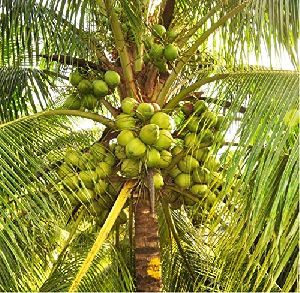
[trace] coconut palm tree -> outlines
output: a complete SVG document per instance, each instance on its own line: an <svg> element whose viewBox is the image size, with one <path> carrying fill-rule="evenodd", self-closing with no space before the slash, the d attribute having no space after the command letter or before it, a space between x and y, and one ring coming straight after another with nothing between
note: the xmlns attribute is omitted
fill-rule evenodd
<svg viewBox="0 0 300 293"><path fill-rule="evenodd" d="M298 246L298 138L299 128L297 54L299 39L298 1L212 0L119 1L111 0L0 0L1 17L0 54L0 274L1 291L273 291L295 291L299 288L297 282ZM148 162L150 149L158 149L161 161L163 151L139 140L129 151L130 135L137 136L141 127L150 123L157 131L156 143L161 133L171 137L172 147L164 147L166 166L156 160L152 167ZM284 50L295 69L290 71L274 69L274 62ZM262 57L263 45L271 58L269 66L250 65L249 59L255 51L256 58ZM139 149L142 154L126 169L125 160ZM112 164L107 175L99 166L99 161ZM163 112L167 120L150 118ZM127 153L117 155L116 148L124 151L125 144ZM120 135L122 131L127 142L122 145ZM78 86L83 78L95 84L88 83ZM88 156L94 156L93 163L88 166ZM126 126L129 121L134 124L133 130ZM96 86L95 80L103 80L100 87ZM171 121L172 128L161 126ZM148 110L142 110L142 102Z"/></svg>

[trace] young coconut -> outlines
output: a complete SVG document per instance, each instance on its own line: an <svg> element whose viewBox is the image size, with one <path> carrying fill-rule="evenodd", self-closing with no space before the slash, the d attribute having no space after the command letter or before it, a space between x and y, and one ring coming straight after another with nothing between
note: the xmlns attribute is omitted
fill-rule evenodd
<svg viewBox="0 0 300 293"><path fill-rule="evenodd" d="M150 122L151 124L155 124L159 126L160 129L172 130L172 118L167 114L163 112L157 112L151 117Z"/></svg>
<svg viewBox="0 0 300 293"><path fill-rule="evenodd" d="M102 80L94 80L93 83L93 91L95 96L99 97L103 97L107 95L109 91L109 90L108 86L106 82Z"/></svg>
<svg viewBox="0 0 300 293"><path fill-rule="evenodd" d="M81 158L81 153L75 150L69 149L68 149L65 154L65 155L64 159L67 164L75 166L78 166L79 162Z"/></svg>
<svg viewBox="0 0 300 293"><path fill-rule="evenodd" d="M137 108L136 110L136 114L139 119L143 120L147 120L151 118L155 111L153 105L150 103L140 103Z"/></svg>
<svg viewBox="0 0 300 293"><path fill-rule="evenodd" d="M145 163L148 168L157 167L159 166L160 159L161 157L159 151L154 148L152 148L147 151L147 153Z"/></svg>
<svg viewBox="0 0 300 293"><path fill-rule="evenodd" d="M166 59L166 60L170 61L174 61L178 56L178 49L175 45L171 44L169 44L165 47L164 51L164 55Z"/></svg>
<svg viewBox="0 0 300 293"><path fill-rule="evenodd" d="M155 24L152 26L153 34L156 36L161 38L165 36L166 32L166 28L162 25L158 24Z"/></svg>
<svg viewBox="0 0 300 293"><path fill-rule="evenodd" d="M84 79L80 81L78 85L78 90L81 94L85 94L92 93L93 91L93 85L89 80L85 79Z"/></svg>
<svg viewBox="0 0 300 293"><path fill-rule="evenodd" d="M99 160L97 161L102 161L105 157L107 152L105 147L100 143L94 143L90 148L90 152L94 159Z"/></svg>
<svg viewBox="0 0 300 293"><path fill-rule="evenodd" d="M199 167L199 163L195 158L190 155L186 155L182 160L178 162L178 166L180 170L184 173L189 173L193 170Z"/></svg>
<svg viewBox="0 0 300 293"><path fill-rule="evenodd" d="M169 175L173 178L174 178L181 173L182 173L180 169L179 169L177 165L175 165L175 166L171 168L168 172Z"/></svg>
<svg viewBox="0 0 300 293"><path fill-rule="evenodd" d="M200 167L193 171L192 175L194 182L199 183L208 183L210 179L210 172L206 168Z"/></svg>
<svg viewBox="0 0 300 293"><path fill-rule="evenodd" d="M135 113L135 108L136 108L138 103L137 102L136 100L130 97L126 97L126 98L122 100L121 104L121 108L123 112L124 113L133 116Z"/></svg>
<svg viewBox="0 0 300 293"><path fill-rule="evenodd" d="M115 71L108 70L105 74L104 77L105 81L110 88L114 88L120 84L120 75Z"/></svg>
<svg viewBox="0 0 300 293"><path fill-rule="evenodd" d="M206 102L202 100L200 100L196 102L194 106L194 110L195 114L199 116L200 115L209 109L208 108L208 107Z"/></svg>
<svg viewBox="0 0 300 293"><path fill-rule="evenodd" d="M171 134L168 130L162 129L159 133L159 137L157 141L154 145L155 148L159 150L167 150L171 148L173 142L173 138Z"/></svg>
<svg viewBox="0 0 300 293"><path fill-rule="evenodd" d="M203 197L208 191L209 190L207 185L205 184L196 184L192 186L191 189L190 189L193 194Z"/></svg>
<svg viewBox="0 0 300 293"><path fill-rule="evenodd" d="M201 119L201 124L208 128L213 128L217 123L217 116L213 113L212 112L207 110L203 114L202 112Z"/></svg>
<svg viewBox="0 0 300 293"><path fill-rule="evenodd" d="M196 116L195 116L191 118L187 124L187 129L190 131L195 133L201 130L200 122L200 118Z"/></svg>
<svg viewBox="0 0 300 293"><path fill-rule="evenodd" d="M159 173L157 172L153 174L153 179L154 187L155 189L159 189L162 188L162 187L164 184L163 176Z"/></svg>
<svg viewBox="0 0 300 293"><path fill-rule="evenodd" d="M66 163L64 163L57 169L57 173L59 177L60 178L62 179L63 178L69 174L72 174L73 173L73 169Z"/></svg>
<svg viewBox="0 0 300 293"><path fill-rule="evenodd" d="M94 187L94 183L98 180L98 175L96 171L90 170L87 170L79 172L79 178L86 188L91 189Z"/></svg>
<svg viewBox="0 0 300 293"><path fill-rule="evenodd" d="M111 167L112 166L105 162L101 162L97 165L96 170L97 174L100 179L102 179L110 175L112 171Z"/></svg>
<svg viewBox="0 0 300 293"><path fill-rule="evenodd" d="M115 151L114 152L116 157L120 160L126 159L126 154L125 147L123 147L119 145L118 144L115 148Z"/></svg>
<svg viewBox="0 0 300 293"><path fill-rule="evenodd" d="M147 124L141 128L139 135L140 139L146 144L148 145L152 145L156 143L158 141L159 135L159 127L155 124Z"/></svg>
<svg viewBox="0 0 300 293"><path fill-rule="evenodd" d="M115 122L116 126L119 130L134 129L136 125L136 120L131 116L127 114L121 113L121 114L117 116Z"/></svg>
<svg viewBox="0 0 300 293"><path fill-rule="evenodd" d="M129 142L135 138L135 133L133 131L129 130L122 130L117 137L117 140L118 144L122 146L126 146Z"/></svg>
<svg viewBox="0 0 300 293"><path fill-rule="evenodd" d="M197 133L190 133L186 134L184 141L185 146L190 149L196 148L198 145L198 138L196 134Z"/></svg>
<svg viewBox="0 0 300 293"><path fill-rule="evenodd" d="M164 49L163 45L155 43L154 44L153 43L149 52L149 55L152 60L158 60L162 59L163 55Z"/></svg>
<svg viewBox="0 0 300 293"><path fill-rule="evenodd" d="M172 155L169 151L165 150L162 150L160 154L160 161L159 159L158 166L161 168L167 168L170 164L172 160Z"/></svg>
<svg viewBox="0 0 300 293"><path fill-rule="evenodd" d="M80 109L81 105L81 99L77 96L72 95L68 96L63 105L63 107L71 110L76 110Z"/></svg>
<svg viewBox="0 0 300 293"><path fill-rule="evenodd" d="M174 181L175 183L175 184L184 189L190 188L192 184L193 180L192 182L192 176L191 178L190 174L180 173L182 174L177 175Z"/></svg>
<svg viewBox="0 0 300 293"><path fill-rule="evenodd" d="M77 71L79 70L75 70L75 71L71 73L69 77L69 81L73 86L77 86L83 78L79 72Z"/></svg>
<svg viewBox="0 0 300 293"><path fill-rule="evenodd" d="M138 158L144 156L146 152L146 147L144 143L138 138L134 138L127 144L125 148L127 157L130 158Z"/></svg>
<svg viewBox="0 0 300 293"><path fill-rule="evenodd" d="M82 188L78 190L75 194L76 194L76 198L78 198L81 202L86 203L90 202L91 200L95 198L96 194L95 194L94 190L90 189Z"/></svg>
<svg viewBox="0 0 300 293"><path fill-rule="evenodd" d="M95 190L96 194L100 195L105 194L106 191L108 187L108 183L105 181L101 179L95 184L94 192Z"/></svg>
<svg viewBox="0 0 300 293"><path fill-rule="evenodd" d="M123 174L125 176L129 178L133 178L138 176L140 173L140 162L132 159L125 159L122 164L121 167L121 171Z"/></svg>
<svg viewBox="0 0 300 293"><path fill-rule="evenodd" d="M83 107L89 110L92 110L97 106L98 102L97 98L92 94L85 94L84 96L83 94L82 105Z"/></svg>
<svg viewBox="0 0 300 293"><path fill-rule="evenodd" d="M64 178L63 183L66 187L72 190L76 190L78 188L79 184L79 180L77 174L70 174L68 175Z"/></svg>

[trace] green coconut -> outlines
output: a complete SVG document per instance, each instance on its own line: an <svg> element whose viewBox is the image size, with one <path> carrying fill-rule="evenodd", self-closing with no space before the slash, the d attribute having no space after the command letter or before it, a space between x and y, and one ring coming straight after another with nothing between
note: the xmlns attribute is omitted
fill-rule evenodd
<svg viewBox="0 0 300 293"><path fill-rule="evenodd" d="M154 167L158 167L161 155L160 157L160 152L157 150L153 148L152 148L147 151L146 160L146 166L150 168Z"/></svg>
<svg viewBox="0 0 300 293"><path fill-rule="evenodd" d="M161 130L160 130L158 139L156 143L154 145L155 148L159 150L167 150L171 148L173 142L173 138L171 134L168 130L163 129Z"/></svg>
<svg viewBox="0 0 300 293"><path fill-rule="evenodd" d="M111 166L114 166L116 164L116 160L115 156L111 153L107 153L106 158L105 156L104 162L105 162Z"/></svg>
<svg viewBox="0 0 300 293"><path fill-rule="evenodd" d="M65 101L63 106L64 108L72 110L76 110L80 109L81 105L81 100L78 96L70 95L69 95Z"/></svg>
<svg viewBox="0 0 300 293"><path fill-rule="evenodd" d="M97 160L97 161L101 161L105 158L107 151L105 147L100 143L94 143L90 148L90 153L92 154L93 158Z"/></svg>
<svg viewBox="0 0 300 293"><path fill-rule="evenodd" d="M69 82L74 86L78 86L78 85L83 78L80 73L76 70L77 71L72 72L69 77Z"/></svg>
<svg viewBox="0 0 300 293"><path fill-rule="evenodd" d="M102 179L108 176L112 173L112 170L111 165L107 164L109 163L104 162L100 162L100 164L99 162L96 168L96 171L98 175L99 178Z"/></svg>
<svg viewBox="0 0 300 293"><path fill-rule="evenodd" d="M206 161L204 163L204 168L205 166L208 170L212 171L216 171L220 168L220 164L219 159L218 161L215 157L211 156L209 157L208 157Z"/></svg>
<svg viewBox="0 0 300 293"><path fill-rule="evenodd" d="M154 24L152 27L153 33L156 37L160 37L160 38L164 37L164 36L166 33L166 28L162 25L158 24Z"/></svg>
<svg viewBox="0 0 300 293"><path fill-rule="evenodd" d="M81 202L86 203L87 203L94 199L96 195L94 191L95 190L90 189L82 188L78 190L75 194L76 194L76 198L78 198Z"/></svg>
<svg viewBox="0 0 300 293"><path fill-rule="evenodd" d="M125 159L121 165L121 171L123 174L125 176L129 178L133 178L138 176L140 173L140 165L139 161L138 161L131 159Z"/></svg>
<svg viewBox="0 0 300 293"><path fill-rule="evenodd" d="M94 192L95 190L96 194L101 195L101 194L105 194L106 191L108 187L108 183L105 181L101 179L95 184Z"/></svg>
<svg viewBox="0 0 300 293"><path fill-rule="evenodd" d="M84 96L83 94L82 105L83 107L89 110L93 110L97 106L98 102L97 98L92 94L85 94Z"/></svg>
<svg viewBox="0 0 300 293"><path fill-rule="evenodd" d="M64 159L67 164L75 166L78 166L79 163L81 158L81 153L75 150L69 149L68 149L65 154L65 155Z"/></svg>
<svg viewBox="0 0 300 293"><path fill-rule="evenodd" d="M96 165L95 159L94 158L91 153L84 153L83 155L82 153L81 159L79 163L79 166L80 170L88 170L95 169Z"/></svg>
<svg viewBox="0 0 300 293"><path fill-rule="evenodd" d="M127 157L130 158L138 158L143 156L146 152L146 147L144 143L138 138L134 138L127 144L125 148Z"/></svg>
<svg viewBox="0 0 300 293"><path fill-rule="evenodd" d="M171 29L167 31L166 34L167 37L169 41L173 41L177 38L178 34L178 33L175 29Z"/></svg>
<svg viewBox="0 0 300 293"><path fill-rule="evenodd" d="M190 131L195 133L201 130L200 122L200 118L196 116L195 116L191 118L187 124L187 129Z"/></svg>
<svg viewBox="0 0 300 293"><path fill-rule="evenodd" d="M207 185L205 184L196 184L192 186L190 190L193 194L200 196L204 196L208 191L209 190Z"/></svg>
<svg viewBox="0 0 300 293"><path fill-rule="evenodd" d="M90 170L79 171L79 178L83 184L86 188L91 189L93 188L95 183L98 179L98 175L96 171Z"/></svg>
<svg viewBox="0 0 300 293"><path fill-rule="evenodd" d="M84 79L80 81L78 85L78 90L81 94L85 94L92 93L93 91L93 85L89 80L85 79Z"/></svg>
<svg viewBox="0 0 300 293"><path fill-rule="evenodd" d="M135 114L135 110L137 106L137 101L134 99L130 97L126 97L126 98L122 100L121 104L121 108L123 112L123 113L134 116L133 115Z"/></svg>
<svg viewBox="0 0 300 293"><path fill-rule="evenodd" d="M193 182L192 178L190 174L180 173L179 176L178 174L174 180L175 184L184 189L189 188L190 188Z"/></svg>
<svg viewBox="0 0 300 293"><path fill-rule="evenodd" d="M203 114L202 112L201 119L201 124L208 128L213 128L217 123L217 116L213 113L212 112L207 110Z"/></svg>
<svg viewBox="0 0 300 293"><path fill-rule="evenodd" d="M186 134L184 141L184 144L187 148L192 149L197 147L198 141L198 136L194 133L190 133Z"/></svg>
<svg viewBox="0 0 300 293"><path fill-rule="evenodd" d="M172 118L167 114L163 112L157 112L151 117L150 122L151 124L155 124L159 126L160 129L172 130Z"/></svg>
<svg viewBox="0 0 300 293"><path fill-rule="evenodd" d="M151 59L156 60L161 60L163 56L164 50L164 46L160 44L154 43L154 45L153 43L149 52L149 55Z"/></svg>
<svg viewBox="0 0 300 293"><path fill-rule="evenodd" d="M182 160L178 162L178 166L180 170L184 173L189 173L193 170L199 167L199 163L195 158L190 155L186 155Z"/></svg>
<svg viewBox="0 0 300 293"><path fill-rule="evenodd" d="M166 59L166 60L170 61L174 61L178 56L178 49L175 45L171 44L169 44L165 47L164 51L164 55Z"/></svg>
<svg viewBox="0 0 300 293"><path fill-rule="evenodd" d="M94 80L93 83L93 91L95 96L98 97L103 97L107 95L109 91L109 90L108 86L106 82L102 80Z"/></svg>
<svg viewBox="0 0 300 293"><path fill-rule="evenodd" d="M176 146L172 148L171 152L173 156L175 156L179 154L183 151L183 147L178 145L176 145Z"/></svg>
<svg viewBox="0 0 300 293"><path fill-rule="evenodd" d="M120 160L122 160L126 158L126 154L125 147L123 147L119 145L118 144L115 148L115 151L114 152L116 157Z"/></svg>
<svg viewBox="0 0 300 293"><path fill-rule="evenodd" d="M213 132L209 129L205 129L201 131L198 136L198 142L199 142L197 146L200 148L205 147L211 146L212 145L214 141L214 137Z"/></svg>
<svg viewBox="0 0 300 293"><path fill-rule="evenodd" d="M141 128L139 135L140 139L146 144L148 145L152 145L156 143L158 141L159 135L159 127L155 124L147 124Z"/></svg>
<svg viewBox="0 0 300 293"><path fill-rule="evenodd" d="M89 212L94 216L100 216L102 215L104 211L103 207L98 204L97 200L93 200L90 206Z"/></svg>
<svg viewBox="0 0 300 293"><path fill-rule="evenodd" d="M67 187L72 190L76 190L78 188L79 182L77 174L70 174L66 176L63 180L63 184Z"/></svg>
<svg viewBox="0 0 300 293"><path fill-rule="evenodd" d="M164 186L164 181L163 176L159 173L157 172L153 174L153 179L154 187L155 189L159 189L162 188L163 184Z"/></svg>
<svg viewBox="0 0 300 293"><path fill-rule="evenodd" d="M165 150L162 150L160 154L160 161L159 159L158 166L161 168L167 168L170 164L172 160L172 155L169 151Z"/></svg>
<svg viewBox="0 0 300 293"><path fill-rule="evenodd" d="M192 155L199 161L205 161L208 156L209 152L209 149L207 148L200 148L202 149L197 149L193 151Z"/></svg>
<svg viewBox="0 0 300 293"><path fill-rule="evenodd" d="M195 183L203 183L205 184L209 182L210 180L210 172L206 168L200 167L196 169L195 169L192 174L193 179Z"/></svg>
<svg viewBox="0 0 300 293"><path fill-rule="evenodd" d="M208 106L206 102L202 100L200 100L196 102L194 106L194 110L195 114L200 115L206 111L208 110Z"/></svg>
<svg viewBox="0 0 300 293"><path fill-rule="evenodd" d="M181 173L182 173L180 169L179 169L177 165L173 166L168 172L168 174L173 178L174 178Z"/></svg>
<svg viewBox="0 0 300 293"><path fill-rule="evenodd" d="M136 125L136 120L131 116L127 114L121 113L121 114L117 116L115 122L116 126L119 130L134 129Z"/></svg>
<svg viewBox="0 0 300 293"><path fill-rule="evenodd" d="M110 88L113 88L119 85L120 83L120 75L115 71L108 70L105 74L104 77L105 81Z"/></svg>
<svg viewBox="0 0 300 293"><path fill-rule="evenodd" d="M153 116L154 112L154 108L152 104L150 103L141 103L137 106L136 113L137 117L142 120L147 120L151 118Z"/></svg>
<svg viewBox="0 0 300 293"><path fill-rule="evenodd" d="M118 134L117 139L118 144L122 146L126 146L129 142L135 138L135 133L133 131L129 130L123 130Z"/></svg>
<svg viewBox="0 0 300 293"><path fill-rule="evenodd" d="M63 178L69 174L72 174L73 173L73 169L66 163L64 163L57 169L57 173L59 177L60 178L62 179Z"/></svg>

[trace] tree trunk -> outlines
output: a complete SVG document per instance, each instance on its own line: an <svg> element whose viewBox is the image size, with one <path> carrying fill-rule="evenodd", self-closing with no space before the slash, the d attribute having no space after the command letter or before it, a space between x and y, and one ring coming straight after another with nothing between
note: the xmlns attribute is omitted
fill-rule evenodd
<svg viewBox="0 0 300 293"><path fill-rule="evenodd" d="M144 199L140 197L137 201L135 208L135 259L136 281L137 292L158 292L162 290L160 255L160 247L158 231L158 224L156 214L153 215L150 210L150 199Z"/></svg>

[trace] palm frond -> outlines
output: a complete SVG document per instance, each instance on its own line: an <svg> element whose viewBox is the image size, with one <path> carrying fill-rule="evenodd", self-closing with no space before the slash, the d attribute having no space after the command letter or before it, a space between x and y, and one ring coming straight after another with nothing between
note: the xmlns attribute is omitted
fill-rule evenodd
<svg viewBox="0 0 300 293"><path fill-rule="evenodd" d="M72 207L67 196L61 190L60 182L57 178L56 171L52 169L53 164L48 153L53 152L59 159L67 145L79 148L89 145L96 139L93 133L72 133L72 124L65 119L52 117L11 123L1 128L0 133L1 140L0 147L0 193L1 215L0 230L1 250L0 265L1 263L0 284L2 291L34 291L38 289L42 281L47 277L48 265L52 263L51 255L56 246L51 239L58 229L65 227L68 219L72 214Z"/></svg>
<svg viewBox="0 0 300 293"><path fill-rule="evenodd" d="M51 79L42 71L37 69L27 68L4 67L0 67L0 82L2 86L0 88L0 123L2 123L19 118L19 117L31 114L45 109L53 104L55 100L53 96L55 92L55 88Z"/></svg>

